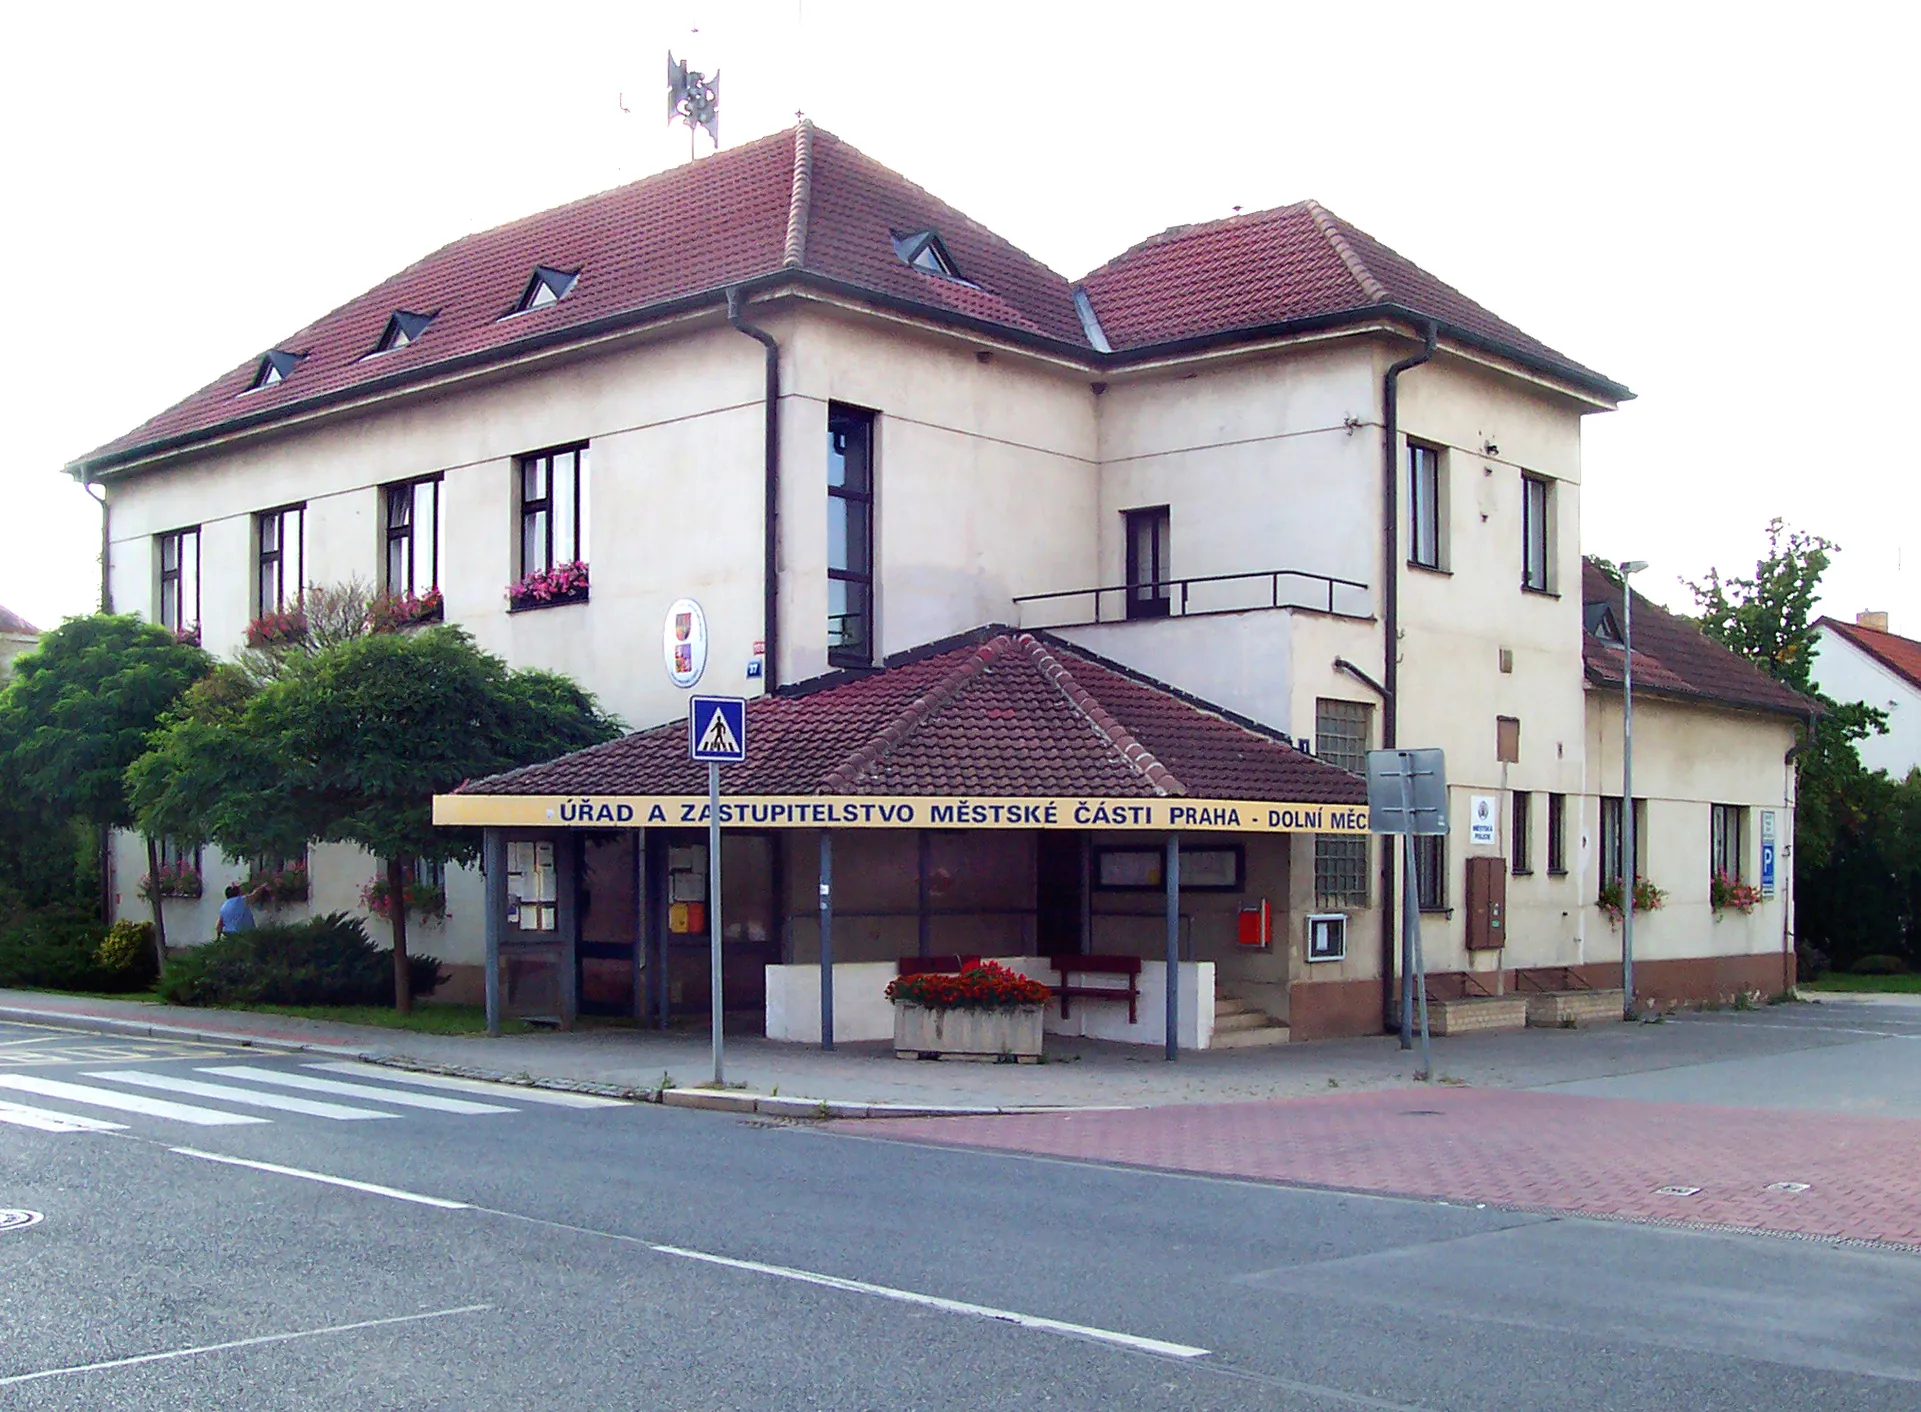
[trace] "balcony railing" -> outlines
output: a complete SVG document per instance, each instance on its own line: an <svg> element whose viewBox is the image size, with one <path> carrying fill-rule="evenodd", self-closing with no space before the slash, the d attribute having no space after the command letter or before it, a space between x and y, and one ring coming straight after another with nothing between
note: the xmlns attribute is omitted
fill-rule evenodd
<svg viewBox="0 0 1921 1412"><path fill-rule="evenodd" d="M1372 607L1366 583L1302 570L1276 569L1241 573L1189 577L1146 584L1122 585L1017 596L1013 599L1023 628L1075 627L1138 620L1294 608L1356 618L1371 617ZM1142 599L1158 605L1144 611Z"/></svg>

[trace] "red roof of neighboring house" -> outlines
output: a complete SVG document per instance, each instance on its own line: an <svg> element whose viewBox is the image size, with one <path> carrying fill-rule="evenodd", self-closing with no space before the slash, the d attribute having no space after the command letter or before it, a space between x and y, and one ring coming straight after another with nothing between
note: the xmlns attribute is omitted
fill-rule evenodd
<svg viewBox="0 0 1921 1412"><path fill-rule="evenodd" d="M1361 778L1308 756L1281 737L1044 634L986 628L897 658L879 672L837 674L787 693L748 702L748 760L727 770L728 792L747 795L1054 797L1160 797L1364 805L1366 788ZM705 792L706 769L688 759L685 722L673 722L555 760L465 784L460 793L522 795L691 795Z"/></svg>
<svg viewBox="0 0 1921 1412"><path fill-rule="evenodd" d="M1084 292L1116 354L1097 351L1082 320L1070 282L992 232L839 139L803 121L796 127L450 244L279 342L275 350L302 356L280 382L252 391L265 349L173 407L72 463L75 473L97 474L144 454L418 380L641 324L690 307L717 304L731 285L766 289L789 279L885 302L1101 365L1161 343L1299 321L1382 315L1439 319L1447 336L1485 344L1608 397L1632 394L1535 341L1311 202L1164 233L1088 275ZM896 237L936 231L962 280L910 267L896 248ZM577 283L556 303L514 314L537 265L579 275ZM374 354L391 317L399 311L434 316L407 346Z"/></svg>
<svg viewBox="0 0 1921 1412"><path fill-rule="evenodd" d="M1745 659L1704 635L1698 627L1637 593L1633 597L1634 681L1635 691L1805 717L1821 708L1814 699L1778 682ZM1587 680L1597 685L1619 689L1624 683L1624 650L1619 642L1603 640L1591 629L1584 634L1583 655ZM1622 589L1591 563L1583 561L1583 596L1586 609L1607 608L1618 625L1622 618Z"/></svg>
<svg viewBox="0 0 1921 1412"><path fill-rule="evenodd" d="M1825 616L1817 620L1817 627L1833 633L1851 643L1912 685L1921 688L1921 643L1883 630L1871 629Z"/></svg>
<svg viewBox="0 0 1921 1412"><path fill-rule="evenodd" d="M25 619L0 604L0 632L14 635L39 636L40 631Z"/></svg>

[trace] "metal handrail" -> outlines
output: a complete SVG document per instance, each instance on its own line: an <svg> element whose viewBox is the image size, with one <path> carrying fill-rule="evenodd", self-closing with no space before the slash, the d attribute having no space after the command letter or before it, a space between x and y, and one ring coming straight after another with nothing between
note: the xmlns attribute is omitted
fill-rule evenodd
<svg viewBox="0 0 1921 1412"><path fill-rule="evenodd" d="M1166 617L1188 617L1191 586L1268 579L1270 588L1269 608L1310 607L1303 603L1282 603L1279 590L1282 578L1303 580L1326 586L1326 613L1339 616L1364 617L1365 613L1343 613L1335 607L1336 591L1343 588L1365 592L1369 587L1366 583L1314 572L1284 568L1269 570L1198 576L1128 584L1015 596L1011 601L1017 606L1054 600L1092 596L1094 600L1094 625L1110 621L1102 616L1102 597L1108 594L1139 594L1144 590L1170 604ZM1176 588L1180 589L1178 611L1164 591ZM1210 611L1248 611L1247 607L1236 609ZM1125 621L1124 615L1111 621Z"/></svg>

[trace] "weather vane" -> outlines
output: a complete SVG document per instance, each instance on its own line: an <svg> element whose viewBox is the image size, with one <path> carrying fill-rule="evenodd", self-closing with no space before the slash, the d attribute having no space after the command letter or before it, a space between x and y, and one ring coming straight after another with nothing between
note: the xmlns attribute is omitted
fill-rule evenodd
<svg viewBox="0 0 1921 1412"><path fill-rule="evenodd" d="M718 145L718 90L720 74L717 70L711 79L696 71L691 71L684 60L676 61L670 50L668 56L668 121L681 120L689 129L690 161L694 155L695 132L705 128L717 151Z"/></svg>

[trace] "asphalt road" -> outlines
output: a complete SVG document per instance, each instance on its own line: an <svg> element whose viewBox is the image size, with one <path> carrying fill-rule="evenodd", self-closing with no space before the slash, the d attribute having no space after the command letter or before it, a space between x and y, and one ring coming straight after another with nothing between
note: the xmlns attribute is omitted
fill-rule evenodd
<svg viewBox="0 0 1921 1412"><path fill-rule="evenodd" d="M0 1025L0 1165L0 1203L44 1218L0 1233L0 1408L169 1408L1472 1408L1911 1409L1921 1402L1921 1258L1883 1252L1277 1187L889 1142L651 1105L553 1106L512 1088L448 1089L281 1056Z"/></svg>

